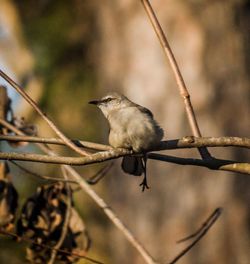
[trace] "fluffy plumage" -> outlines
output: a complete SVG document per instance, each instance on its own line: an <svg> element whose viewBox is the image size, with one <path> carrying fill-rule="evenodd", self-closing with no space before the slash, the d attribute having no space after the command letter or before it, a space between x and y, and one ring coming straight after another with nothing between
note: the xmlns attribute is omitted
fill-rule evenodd
<svg viewBox="0 0 250 264"><path fill-rule="evenodd" d="M154 119L153 115L150 110L131 101L123 95L116 93L111 93L99 100L92 101L88 103L97 105L101 110L108 121L110 126L109 141L110 145L116 148L122 148L131 149L135 152L143 152L156 146L157 146L163 137L163 130ZM141 175L144 171L141 158L133 157L124 157L122 164L122 167L125 172L135 175Z"/></svg>

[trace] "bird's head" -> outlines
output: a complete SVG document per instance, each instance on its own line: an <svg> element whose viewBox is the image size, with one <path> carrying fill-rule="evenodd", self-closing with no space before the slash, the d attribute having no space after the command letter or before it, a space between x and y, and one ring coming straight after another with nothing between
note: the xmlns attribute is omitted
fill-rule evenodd
<svg viewBox="0 0 250 264"><path fill-rule="evenodd" d="M89 104L93 104L100 108L106 118L107 118L110 112L116 110L118 110L129 105L130 102L127 97L118 93L109 93L109 94L105 96L99 100L94 100L89 102Z"/></svg>

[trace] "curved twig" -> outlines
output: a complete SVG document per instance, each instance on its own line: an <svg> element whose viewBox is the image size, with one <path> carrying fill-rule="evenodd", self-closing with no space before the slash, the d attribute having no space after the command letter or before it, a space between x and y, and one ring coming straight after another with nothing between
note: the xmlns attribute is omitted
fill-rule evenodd
<svg viewBox="0 0 250 264"><path fill-rule="evenodd" d="M12 164L13 164L21 170L25 172L30 175L35 176L33 177L39 178L44 181L61 182L65 182L75 184L79 184L75 181L66 179L57 177L51 177L43 175L41 175L28 169L14 161L10 161L11 163Z"/></svg>
<svg viewBox="0 0 250 264"><path fill-rule="evenodd" d="M113 223L124 235L131 244L140 254L145 261L149 264L158 264L144 247L132 233L119 218L111 208L91 187L82 177L78 172L71 167L67 165L63 165L63 166L72 177L73 178L77 181L82 190L90 196L94 201L103 211L106 215ZM46 153L53 156L53 158L57 154L45 146L39 143L36 144ZM19 135L24 135L24 133L15 127L11 125L6 122L6 127L10 130ZM62 252L62 250L58 251Z"/></svg>
<svg viewBox="0 0 250 264"><path fill-rule="evenodd" d="M183 250L170 262L167 264L172 264L177 263L177 261L181 258L191 249L204 237L209 230L214 224L217 220L221 214L222 210L222 208L217 208L212 214L206 221L198 231L190 236L181 240L180 242L188 240L192 238L195 238L194 241Z"/></svg>
<svg viewBox="0 0 250 264"><path fill-rule="evenodd" d="M162 141L159 146L153 150L168 150L188 148L207 147L235 147L250 148L250 138L232 137L197 137L189 136L179 139ZM58 138L48 138L32 136L27 136L5 135L0 135L0 141L6 140L4 141L19 142L24 142L39 143L48 144L65 145L65 142ZM82 141L74 139L73 141L77 146L95 150L105 151L106 150L110 150L115 149L108 145L101 144L92 142ZM0 124L4 124L1 119L0 120Z"/></svg>
<svg viewBox="0 0 250 264"><path fill-rule="evenodd" d="M104 264L104 263L91 258L80 254L77 254L77 252L70 252L66 250L60 249L56 249L53 247L43 244L38 243L27 237L21 237L14 233L5 231L5 230L0 229L0 234L12 237L13 238L18 240L19 241L24 241L38 246L52 250L56 250L57 252L62 253L68 255L76 256L77 257L82 258L93 263L100 264Z"/></svg>
<svg viewBox="0 0 250 264"><path fill-rule="evenodd" d="M130 150L122 149L114 149L114 150L99 152L95 153L90 156L86 157L71 157L53 156L28 153L4 152L0 153L0 160L14 160L36 162L56 164L73 165L79 166L93 164L102 162L133 154ZM177 157L166 155L159 154L155 153L148 153L147 156L151 159L163 161L177 164L182 165L191 165L203 167L206 167L213 170L221 170L241 173L244 174L250 174L250 163L239 162L230 160L226 160L213 158L205 160L200 159L184 158ZM140 153L135 155L141 155Z"/></svg>
<svg viewBox="0 0 250 264"><path fill-rule="evenodd" d="M201 134L191 101L190 96L179 68L173 53L167 39L161 26L149 1L150 0L141 0L141 1L146 12L157 36L160 42L164 52L169 62L172 69L181 95L184 101L186 111L189 123L194 136L201 137ZM206 148L203 147L198 149L202 157L206 159L211 157L211 156Z"/></svg>
<svg viewBox="0 0 250 264"><path fill-rule="evenodd" d="M70 187L68 183L65 183L67 197L66 198L66 206L67 206L61 233L60 237L56 244L51 252L51 254L48 264L52 264L55 262L57 254L58 249L59 250L63 243L66 237L68 229L71 213L71 191ZM67 172L63 166L61 166L62 173L64 177L65 180L68 180Z"/></svg>
<svg viewBox="0 0 250 264"><path fill-rule="evenodd" d="M1 70L0 71L0 76L4 79L21 95L37 112L48 124L60 138L64 141L66 145L78 153L84 156L88 156L89 154L85 151L76 146L75 144L71 142L71 140L64 135L56 126L49 117L47 117L45 113L43 113L41 109L38 106L35 101L33 101L31 97L15 82L7 75Z"/></svg>
<svg viewBox="0 0 250 264"><path fill-rule="evenodd" d="M240 162L230 160L226 160L213 158L205 160L201 159L185 158L176 157L168 155L164 155L155 153L149 153L147 158L166 162L182 165L190 165L194 166L205 167L212 170L220 170L233 172L237 172L242 174L246 174L250 175L250 163Z"/></svg>

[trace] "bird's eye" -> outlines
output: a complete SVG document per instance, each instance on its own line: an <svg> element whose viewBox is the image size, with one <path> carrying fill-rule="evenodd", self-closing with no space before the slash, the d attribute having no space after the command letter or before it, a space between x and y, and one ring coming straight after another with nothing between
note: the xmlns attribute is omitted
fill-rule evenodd
<svg viewBox="0 0 250 264"><path fill-rule="evenodd" d="M104 101L105 103L109 102L113 100L113 98L109 97L110 98L106 98Z"/></svg>

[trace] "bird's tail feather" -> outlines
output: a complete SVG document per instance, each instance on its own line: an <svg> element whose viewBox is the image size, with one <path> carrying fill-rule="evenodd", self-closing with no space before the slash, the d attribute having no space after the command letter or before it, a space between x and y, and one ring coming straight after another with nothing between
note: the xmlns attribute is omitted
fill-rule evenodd
<svg viewBox="0 0 250 264"><path fill-rule="evenodd" d="M142 158L138 157L130 156L125 156L122 161L122 167L123 171L129 174L131 174L135 176L141 176L143 174L144 170Z"/></svg>

